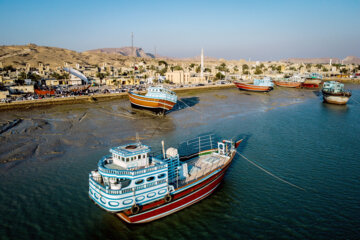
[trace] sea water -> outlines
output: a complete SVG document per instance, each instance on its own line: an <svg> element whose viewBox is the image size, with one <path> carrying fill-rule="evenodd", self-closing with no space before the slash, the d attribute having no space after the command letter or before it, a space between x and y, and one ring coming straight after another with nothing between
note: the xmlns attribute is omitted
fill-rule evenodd
<svg viewBox="0 0 360 240"><path fill-rule="evenodd" d="M353 95L346 106L338 106L323 103L319 91L279 88L269 93L256 93L242 92L236 89L227 89L185 93L179 94L179 102L175 109L165 117L161 118L139 111L132 110L127 100L62 106L4 112L0 112L0 123L3 125L20 118L20 123L0 135L0 239L256 239L360 239L360 233L360 85L347 85L352 91ZM167 147L177 147L182 141L205 134L214 134L220 138L244 139L238 150L248 161L239 155L235 156L234 160L218 190L205 200L172 215L150 223L138 225L128 225L115 216L99 208L88 198L88 176L90 171L96 169L98 160L112 147L135 141L136 132L142 142L152 146L153 151L160 151L162 139Z"/></svg>

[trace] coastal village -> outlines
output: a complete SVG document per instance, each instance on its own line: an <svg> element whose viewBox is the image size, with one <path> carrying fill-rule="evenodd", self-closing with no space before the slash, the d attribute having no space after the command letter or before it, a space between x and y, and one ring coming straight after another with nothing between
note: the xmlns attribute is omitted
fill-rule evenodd
<svg viewBox="0 0 360 240"><path fill-rule="evenodd" d="M144 90L146 86L161 84L169 85L170 88L179 88L212 85L231 84L235 81L241 81L250 82L257 78L268 77L274 80L299 75L304 76L314 73L322 75L324 80L356 81L360 79L360 65L343 61L330 59L326 64L324 59L318 63L309 63L304 60L290 61L256 61L215 59L204 57L203 49L200 56L192 59L174 59L136 54L140 48L136 48L136 53L131 47L129 56L123 56L118 54L100 53L104 55L109 55L113 58L93 64L73 61L54 62L38 61L26 61L26 57L31 48L38 46L30 45L15 53L19 57L23 57L22 62L16 61L9 62L13 54L3 54L0 58L0 102L5 103L14 101L31 100L47 97L58 97L102 93L115 93L126 92L130 90ZM71 74L70 69L88 78L91 87L85 91L76 91L77 87L86 83L83 79L76 74ZM39 96L34 92L36 88L56 90L56 96ZM76 90L69 91L69 87Z"/></svg>

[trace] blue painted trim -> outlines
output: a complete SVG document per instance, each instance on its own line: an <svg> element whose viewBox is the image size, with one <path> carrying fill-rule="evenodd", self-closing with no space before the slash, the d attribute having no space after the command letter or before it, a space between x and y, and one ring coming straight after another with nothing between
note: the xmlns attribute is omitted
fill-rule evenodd
<svg viewBox="0 0 360 240"><path fill-rule="evenodd" d="M165 172L169 169L165 168L159 170L155 170L152 174L144 173L145 174L149 174L147 175L140 174L134 175L124 175L126 174L119 175L107 173L103 172L100 168L98 169L101 175L108 177L121 177L125 176L123 177L134 178L138 178L142 177L141 178L152 175L153 174ZM161 172L156 172L159 171ZM131 179L134 180L136 179Z"/></svg>
<svg viewBox="0 0 360 240"><path fill-rule="evenodd" d="M113 198L105 197L106 199L113 200L119 200L131 197L136 197L136 196L145 194L151 191L157 191L161 189L166 187L166 191L167 189L167 185L163 186L160 187L156 188L155 188L149 191L140 193L138 193L134 196L132 193L134 192L125 193L129 195L126 196L125 194L109 194L105 192L104 193L109 195L116 196L121 196L123 195L127 197L117 198ZM94 188L96 187L90 186L91 190L95 191L93 192L99 194L100 194L98 190L98 189ZM103 192L102 190L99 191ZM165 184L164 182L163 184Z"/></svg>

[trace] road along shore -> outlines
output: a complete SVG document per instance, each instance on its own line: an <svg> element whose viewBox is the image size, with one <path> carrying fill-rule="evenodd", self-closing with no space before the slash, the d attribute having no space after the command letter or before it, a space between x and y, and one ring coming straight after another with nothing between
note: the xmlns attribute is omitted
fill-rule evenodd
<svg viewBox="0 0 360 240"><path fill-rule="evenodd" d="M27 109L39 107L44 107L48 106L70 104L74 104L104 101L108 101L120 99L127 98L127 93L126 92L122 93L116 93L100 94L77 96L69 97L49 98L30 100L16 101L9 103L0 103L0 111L12 110L17 109ZM203 91L215 89L229 88L233 88L236 86L232 84L222 84L224 85L219 85L201 86L193 87L179 88L173 89L174 92L181 93L199 91ZM144 91L139 93L145 93Z"/></svg>

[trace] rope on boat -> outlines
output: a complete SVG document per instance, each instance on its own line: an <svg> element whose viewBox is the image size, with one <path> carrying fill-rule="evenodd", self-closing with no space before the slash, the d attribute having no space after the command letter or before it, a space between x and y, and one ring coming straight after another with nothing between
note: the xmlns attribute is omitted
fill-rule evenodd
<svg viewBox="0 0 360 240"><path fill-rule="evenodd" d="M291 186L301 190L306 191L305 189L298 186L283 179L279 177L265 169L260 166L247 158L243 155L237 151L236 152L237 154L253 165L266 173L271 176L278 180Z"/></svg>
<svg viewBox="0 0 360 240"><path fill-rule="evenodd" d="M183 104L192 109L192 110L197 112L201 114L202 117L203 113L201 111L197 110L194 108L188 105L183 101L179 99L177 100L183 103Z"/></svg>
<svg viewBox="0 0 360 240"><path fill-rule="evenodd" d="M360 102L356 100L353 98L350 99L354 101L358 104L360 104Z"/></svg>

